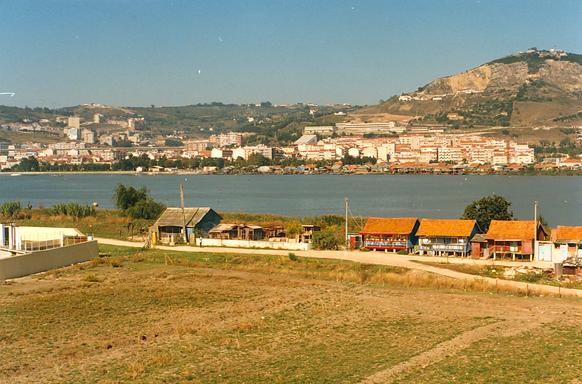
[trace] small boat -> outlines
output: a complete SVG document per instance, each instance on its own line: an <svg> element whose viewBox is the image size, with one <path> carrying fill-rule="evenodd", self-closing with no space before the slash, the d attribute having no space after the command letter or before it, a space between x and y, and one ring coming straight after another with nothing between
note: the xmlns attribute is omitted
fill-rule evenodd
<svg viewBox="0 0 582 384"><path fill-rule="evenodd" d="M11 173L10 176L20 176L23 174L19 173Z"/></svg>

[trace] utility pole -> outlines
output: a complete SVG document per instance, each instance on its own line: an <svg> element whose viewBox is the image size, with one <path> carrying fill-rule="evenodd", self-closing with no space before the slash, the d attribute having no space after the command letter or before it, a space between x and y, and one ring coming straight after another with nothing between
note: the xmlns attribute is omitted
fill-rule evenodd
<svg viewBox="0 0 582 384"><path fill-rule="evenodd" d="M345 243L346 251L350 250L349 249L349 237L348 233L349 219L348 217L349 201L347 197L345 199Z"/></svg>
<svg viewBox="0 0 582 384"><path fill-rule="evenodd" d="M538 217L538 201L534 201L534 224L535 222L534 229L534 244L535 246L535 241L537 241L537 235Z"/></svg>
<svg viewBox="0 0 582 384"><path fill-rule="evenodd" d="M187 245L188 242L188 238L186 226L185 208L184 205L184 198L183 185L184 184L180 183L180 193L181 207L183 223L182 229L183 233L184 241Z"/></svg>

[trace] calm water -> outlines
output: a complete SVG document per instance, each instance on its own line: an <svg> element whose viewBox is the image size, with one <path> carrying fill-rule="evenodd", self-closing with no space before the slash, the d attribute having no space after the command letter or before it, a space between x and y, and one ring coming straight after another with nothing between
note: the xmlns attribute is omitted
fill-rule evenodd
<svg viewBox="0 0 582 384"><path fill-rule="evenodd" d="M59 202L76 201L85 203L98 202L101 207L113 207L112 192L118 183L130 184L137 187L146 186L155 198L169 205L177 205L179 201L179 183L184 183L186 204L192 206L209 206L219 211L264 212L298 216L325 214L343 214L344 197L350 198L350 207L354 215L375 216L404 216L446 218L458 218L467 204L482 196L494 193L504 196L512 202L515 215L520 218L530 218L533 214L533 201L538 200L544 217L553 225L582 225L582 177L540 177L466 176L436 176L412 175L392 176L374 175L352 176L327 175L307 176L300 175L276 176L244 176L112 175L74 175L58 176L42 175L26 176L0 176L0 201L19 199L24 204L29 202L34 206L49 206Z"/></svg>

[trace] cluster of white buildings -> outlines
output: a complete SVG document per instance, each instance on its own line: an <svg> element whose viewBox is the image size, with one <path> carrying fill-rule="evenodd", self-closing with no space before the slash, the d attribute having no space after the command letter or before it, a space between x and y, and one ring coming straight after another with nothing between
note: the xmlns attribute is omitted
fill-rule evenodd
<svg viewBox="0 0 582 384"><path fill-rule="evenodd" d="M370 157L384 162L397 163L433 163L437 162L458 164L465 163L500 165L509 164L531 164L535 163L534 150L526 144L519 144L511 140L488 138L479 136L437 135L426 136L422 135L402 135L397 137L379 138L367 138L356 136L349 136L317 140L316 135L305 135L296 142L298 157L307 160L338 160L347 155L354 157Z"/></svg>

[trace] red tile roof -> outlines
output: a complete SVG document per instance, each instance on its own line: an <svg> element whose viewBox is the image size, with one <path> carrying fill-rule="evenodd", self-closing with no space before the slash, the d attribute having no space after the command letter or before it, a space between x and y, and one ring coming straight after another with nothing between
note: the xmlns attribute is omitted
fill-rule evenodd
<svg viewBox="0 0 582 384"><path fill-rule="evenodd" d="M427 219L422 219L420 225L419 229L417 232L417 236L432 237L437 237L441 236L448 237L469 237L472 233L476 225L476 220L449 220Z"/></svg>
<svg viewBox="0 0 582 384"><path fill-rule="evenodd" d="M556 241L573 240L582 241L582 226L558 226L557 228L552 230L552 237L551 235L552 240Z"/></svg>
<svg viewBox="0 0 582 384"><path fill-rule="evenodd" d="M372 217L367 220L366 225L360 233L367 234L411 234L418 219L415 218L384 218Z"/></svg>
<svg viewBox="0 0 582 384"><path fill-rule="evenodd" d="M535 223L533 220L529 221L512 221L492 220L488 231L485 237L489 240L534 240Z"/></svg>

